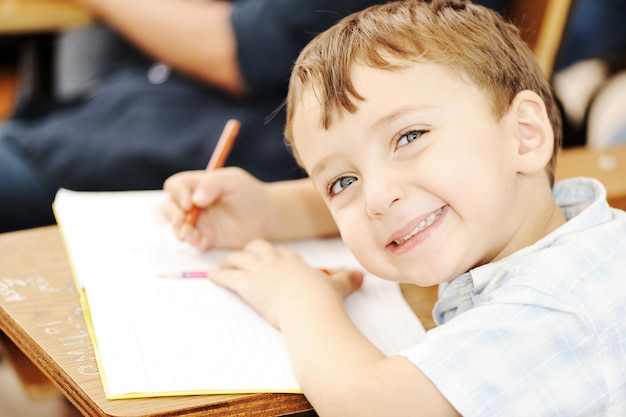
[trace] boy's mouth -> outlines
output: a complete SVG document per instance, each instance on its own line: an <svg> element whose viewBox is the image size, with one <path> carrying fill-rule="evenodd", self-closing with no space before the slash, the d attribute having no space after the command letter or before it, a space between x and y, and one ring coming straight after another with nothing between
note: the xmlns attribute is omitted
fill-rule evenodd
<svg viewBox="0 0 626 417"><path fill-rule="evenodd" d="M442 207L432 213L420 222L412 231L405 235L401 237L394 239L392 243L396 245L400 245L402 244L427 228L431 225L440 217L443 212L443 207Z"/></svg>

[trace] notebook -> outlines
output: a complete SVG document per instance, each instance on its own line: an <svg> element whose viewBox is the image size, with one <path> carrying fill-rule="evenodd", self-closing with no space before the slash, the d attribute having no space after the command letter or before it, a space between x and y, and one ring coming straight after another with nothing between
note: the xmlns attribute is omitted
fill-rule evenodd
<svg viewBox="0 0 626 417"><path fill-rule="evenodd" d="M200 251L176 239L172 229L161 216L160 207L166 196L164 191L78 192L61 189L56 196L54 210L64 241L77 286L80 293L107 399L178 395L273 392L301 393L294 376L283 336L236 295L206 279L165 279L161 276L178 271L202 271L217 266L229 252L225 250ZM352 321L367 338L388 356L420 342L425 334L423 327L403 298L398 284L366 274L363 286L344 301ZM292 247L311 265L327 268L361 268L338 237L279 243Z"/></svg>

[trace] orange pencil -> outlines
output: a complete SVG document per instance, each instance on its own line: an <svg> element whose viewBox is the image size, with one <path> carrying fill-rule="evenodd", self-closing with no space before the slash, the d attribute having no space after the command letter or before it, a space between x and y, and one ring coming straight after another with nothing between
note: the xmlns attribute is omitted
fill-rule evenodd
<svg viewBox="0 0 626 417"><path fill-rule="evenodd" d="M210 159L206 168L206 171L212 171L223 166L229 154L240 128L240 121L233 119L227 121ZM194 205L190 211L187 214L185 221L180 230L178 236L182 240L184 240L196 225L197 220L202 209Z"/></svg>

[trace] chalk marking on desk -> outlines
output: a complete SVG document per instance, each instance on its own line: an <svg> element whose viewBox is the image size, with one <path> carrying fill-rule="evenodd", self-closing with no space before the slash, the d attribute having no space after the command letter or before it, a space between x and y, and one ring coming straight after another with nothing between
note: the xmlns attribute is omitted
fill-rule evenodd
<svg viewBox="0 0 626 417"><path fill-rule="evenodd" d="M46 293L59 292L60 290L52 285L48 280L41 276L35 276L24 279L18 279L2 276L0 279L0 296L7 302L25 301L28 298L24 292L30 288L35 288L41 293Z"/></svg>
<svg viewBox="0 0 626 417"><path fill-rule="evenodd" d="M4 302L17 302L26 300L27 298L15 290L11 289L0 283L0 296L3 298Z"/></svg>
<svg viewBox="0 0 626 417"><path fill-rule="evenodd" d="M94 363L95 364L86 365L82 365L77 369L80 374L87 376L94 376L99 375L99 372L96 364Z"/></svg>
<svg viewBox="0 0 626 417"><path fill-rule="evenodd" d="M27 286L24 280L18 280L9 278L4 276L0 278L0 295L4 300L6 302L13 302L22 301L28 298L15 288L17 286L24 288Z"/></svg>
<svg viewBox="0 0 626 417"><path fill-rule="evenodd" d="M68 315L63 318L39 324L38 326L45 333L51 336L59 336L55 339L62 347L71 348L64 353L68 356L73 359L75 363L80 364L75 370L82 375L89 376L99 375L98 369L96 363L96 359L89 334L83 327L81 323L75 319L72 315Z"/></svg>

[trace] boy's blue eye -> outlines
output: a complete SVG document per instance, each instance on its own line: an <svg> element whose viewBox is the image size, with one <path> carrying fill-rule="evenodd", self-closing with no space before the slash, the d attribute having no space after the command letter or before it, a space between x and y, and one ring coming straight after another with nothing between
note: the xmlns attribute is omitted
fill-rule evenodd
<svg viewBox="0 0 626 417"><path fill-rule="evenodd" d="M330 196L334 196L342 191L353 183L357 181L357 178L353 176L346 176L342 177L339 177L329 183L328 188L328 192Z"/></svg>
<svg viewBox="0 0 626 417"><path fill-rule="evenodd" d="M397 141L396 146L399 147L405 146L405 145L418 139L426 132L424 131L411 131L401 136Z"/></svg>

